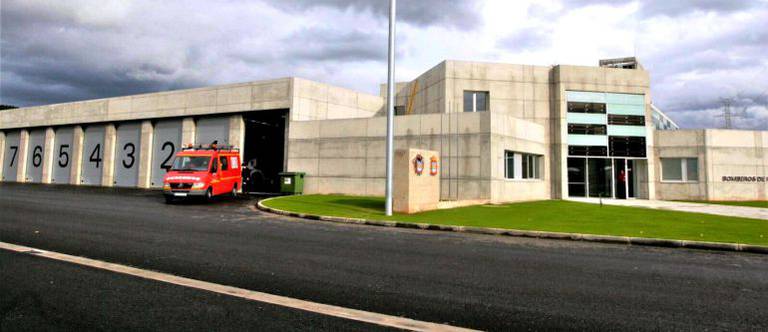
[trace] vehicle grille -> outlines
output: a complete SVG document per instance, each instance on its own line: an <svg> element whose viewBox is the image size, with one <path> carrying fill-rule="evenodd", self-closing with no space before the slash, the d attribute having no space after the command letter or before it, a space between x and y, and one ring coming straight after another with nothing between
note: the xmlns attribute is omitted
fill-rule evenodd
<svg viewBox="0 0 768 332"><path fill-rule="evenodd" d="M191 189L193 184L191 183L171 183L170 186L172 190L187 190Z"/></svg>

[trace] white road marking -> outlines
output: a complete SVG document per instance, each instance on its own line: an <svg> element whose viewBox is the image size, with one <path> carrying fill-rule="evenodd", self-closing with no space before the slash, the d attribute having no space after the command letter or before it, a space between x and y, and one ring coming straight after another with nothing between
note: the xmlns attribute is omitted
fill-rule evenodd
<svg viewBox="0 0 768 332"><path fill-rule="evenodd" d="M260 302L331 316L412 331L475 331L469 329L393 316L313 302L223 285L152 271L96 260L7 243L0 241L0 249L42 257L54 260L61 261L138 277L217 293Z"/></svg>

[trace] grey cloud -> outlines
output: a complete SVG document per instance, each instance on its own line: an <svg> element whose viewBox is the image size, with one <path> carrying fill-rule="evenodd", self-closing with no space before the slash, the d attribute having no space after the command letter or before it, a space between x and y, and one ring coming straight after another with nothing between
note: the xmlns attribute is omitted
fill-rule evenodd
<svg viewBox="0 0 768 332"><path fill-rule="evenodd" d="M765 23L768 18L768 8L752 9L746 18L732 19L720 13L722 20L730 22L728 26L714 30L710 37L687 40L682 38L672 47L654 49L654 45L645 45L641 52L647 55L640 59L651 74L654 101L683 127L720 127L723 119L714 117L721 107L721 98L734 98L738 107L746 108L749 120L736 121L737 128L768 129L768 116L763 94L768 91L768 61L764 58L768 48L768 29L765 29ZM653 19L645 19L645 24L653 24Z"/></svg>
<svg viewBox="0 0 768 332"><path fill-rule="evenodd" d="M4 61L2 84L2 95L3 103L19 105L28 105L110 97L115 96L185 88L204 85L204 82L189 78L184 80L166 79L174 73L174 69L148 64L139 65L128 68L96 68L89 62L71 58L67 59L56 57L37 56L36 60Z"/></svg>
<svg viewBox="0 0 768 332"><path fill-rule="evenodd" d="M693 110L676 112L674 118L678 123L682 122L686 124L684 128L698 129L701 128L724 128L725 122L723 115L722 104L715 104L710 108ZM736 128L741 129L764 130L768 129L768 107L764 105L755 105L744 108L734 107L734 114L737 115L732 118L732 125Z"/></svg>
<svg viewBox="0 0 768 332"><path fill-rule="evenodd" d="M385 61L387 52L386 46L387 36L383 31L362 31L358 30L342 31L325 28L302 29L283 40L301 46L280 56L296 61L308 60L321 61Z"/></svg>
<svg viewBox="0 0 768 332"><path fill-rule="evenodd" d="M708 12L730 12L746 10L758 5L758 1L752 0L677 0L673 1L645 1L641 2L640 14L644 17L661 15L668 16L675 16L682 15L697 11Z"/></svg>
<svg viewBox="0 0 768 332"><path fill-rule="evenodd" d="M398 20L420 26L438 25L458 28L466 30L478 27L482 22L479 12L480 1L472 0L420 0L416 1L398 1L397 6L397 12ZM389 10L389 0L312 0L308 1L300 0L282 0L274 4L284 8L301 9L323 7L344 10L367 11L382 17L387 17Z"/></svg>
<svg viewBox="0 0 768 332"><path fill-rule="evenodd" d="M278 26L253 34L253 24L242 24L244 20L259 20L265 27L265 20L279 20L258 10L237 12L238 20L219 22L215 20L206 21L183 15L179 7L146 8L155 4L136 2L138 9L121 22L94 25L81 23L74 5L63 8L25 1L3 1L0 37L2 44L2 74L0 78L0 103L24 106L106 97L294 75L320 76L330 83L344 81L332 75L340 70L340 60L347 68L355 63L382 62L386 60L386 26L369 29L363 26L345 30L309 25L297 30L295 25ZM239 11L244 3L223 2L218 5L229 5L228 11L208 13L212 17ZM176 17L161 14L170 10L179 10ZM198 6L207 6L207 2L199 2Z"/></svg>
<svg viewBox="0 0 768 332"><path fill-rule="evenodd" d="M119 55L125 49L108 43L98 44L104 39L112 36L101 36L99 31L86 31L62 32L62 21L45 21L49 24L43 24L35 20L4 20L2 28L3 54L1 59L3 64L0 80L2 102L7 104L22 105L29 105L97 98L189 87L202 85L202 82L192 77L177 77L178 68L163 61L145 61L127 58ZM5 26L10 21L16 22L14 26ZM135 47L140 45L130 44L126 47ZM114 57L109 58L111 52L115 53ZM47 36L43 40L37 36Z"/></svg>
<svg viewBox="0 0 768 332"><path fill-rule="evenodd" d="M645 0L641 1L633 0L564 0L563 3L567 9L587 6L592 5L625 5L636 1L641 5L638 13L640 17L665 16L673 17L687 14L695 12L716 12L725 13L746 10L758 6L765 5L765 2L758 0Z"/></svg>
<svg viewBox="0 0 768 332"><path fill-rule="evenodd" d="M753 24L745 24L743 28L717 38L702 41L682 42L674 49L657 50L641 60L652 75L654 89L666 100L672 110L696 108L703 109L709 106L721 97L731 97L739 93L760 94L760 89L768 90L768 64L763 57L768 47L762 42L748 43L737 37L753 29ZM683 78L688 75L695 78ZM698 100L707 99L703 102Z"/></svg>

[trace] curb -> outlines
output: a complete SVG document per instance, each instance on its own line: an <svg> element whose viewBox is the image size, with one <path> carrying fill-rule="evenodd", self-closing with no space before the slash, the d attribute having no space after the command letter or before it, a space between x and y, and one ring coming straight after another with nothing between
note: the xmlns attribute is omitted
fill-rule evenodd
<svg viewBox="0 0 768 332"><path fill-rule="evenodd" d="M721 251L731 251L764 254L768 254L768 246L753 245L747 244L666 239L602 235L540 231L533 231L465 226L441 225L422 223L415 223L395 221L371 220L359 218L354 218L327 216L299 213L272 208L262 203L275 198L268 198L257 202L257 208L263 211L280 215L313 220L317 220L340 223L402 228L456 232L490 235L564 240L647 246L673 248L682 248Z"/></svg>

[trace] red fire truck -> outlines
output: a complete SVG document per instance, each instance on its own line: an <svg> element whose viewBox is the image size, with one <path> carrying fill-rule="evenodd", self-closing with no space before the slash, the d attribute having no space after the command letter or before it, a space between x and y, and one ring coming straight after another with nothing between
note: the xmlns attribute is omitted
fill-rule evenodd
<svg viewBox="0 0 768 332"><path fill-rule="evenodd" d="M209 200L214 196L228 194L235 197L242 183L240 154L237 148L226 146L218 146L215 142L209 145L187 146L177 153L171 166L164 177L163 193L167 203L171 203L178 199L197 197Z"/></svg>

